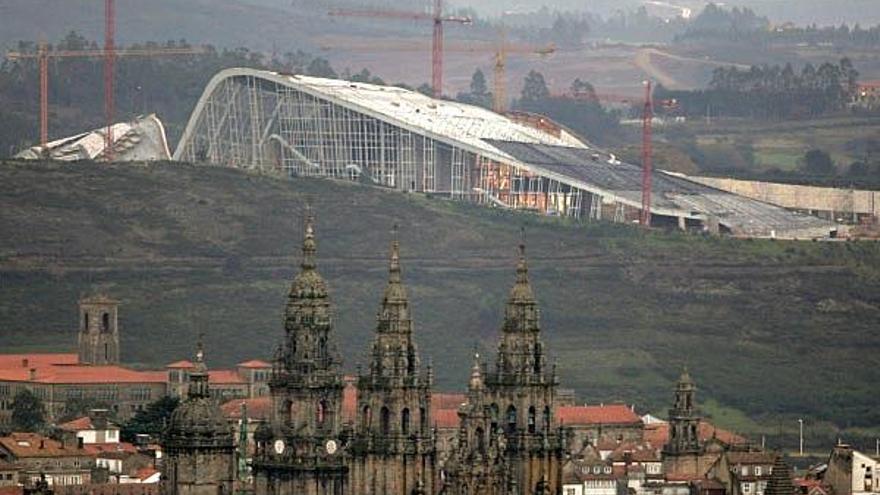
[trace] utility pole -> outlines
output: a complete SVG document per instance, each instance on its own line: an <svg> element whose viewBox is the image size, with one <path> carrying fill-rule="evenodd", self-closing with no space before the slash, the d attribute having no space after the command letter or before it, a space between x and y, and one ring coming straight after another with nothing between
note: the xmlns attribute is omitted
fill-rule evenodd
<svg viewBox="0 0 880 495"><path fill-rule="evenodd" d="M803 419L799 418L798 420L799 426L799 453L800 457L804 457L804 438L803 427L804 423Z"/></svg>

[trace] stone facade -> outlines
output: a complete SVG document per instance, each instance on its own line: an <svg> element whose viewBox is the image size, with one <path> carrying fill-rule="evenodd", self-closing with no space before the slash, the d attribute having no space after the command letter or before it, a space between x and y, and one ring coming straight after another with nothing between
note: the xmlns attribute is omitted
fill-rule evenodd
<svg viewBox="0 0 880 495"><path fill-rule="evenodd" d="M162 491L164 495L231 495L234 476L234 443L232 431L222 414L216 401L210 396L207 371L200 344L196 357L195 366L191 372L188 397L176 409L163 436L163 445L166 457L164 466L165 478Z"/></svg>
<svg viewBox="0 0 880 495"><path fill-rule="evenodd" d="M78 340L79 360L80 364L103 365L114 365L119 363L119 345L118 308L119 302L105 296L100 295L82 299L79 303L80 313L80 327Z"/></svg>

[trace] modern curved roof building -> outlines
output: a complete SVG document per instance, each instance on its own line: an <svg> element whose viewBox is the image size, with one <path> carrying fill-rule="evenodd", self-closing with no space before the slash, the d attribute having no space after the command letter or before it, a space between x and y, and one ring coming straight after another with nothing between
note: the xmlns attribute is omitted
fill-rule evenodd
<svg viewBox="0 0 880 495"><path fill-rule="evenodd" d="M177 160L214 163L243 168L276 168L297 176L318 176L367 180L404 191L416 191L495 206L534 210L544 214L629 222L637 220L641 206L641 168L623 162L547 119L537 116L508 116L470 105L431 98L407 89L240 68L223 70L212 79L197 104L173 157ZM834 223L658 172L653 176L652 223L755 237L805 238L825 237L837 227Z"/></svg>

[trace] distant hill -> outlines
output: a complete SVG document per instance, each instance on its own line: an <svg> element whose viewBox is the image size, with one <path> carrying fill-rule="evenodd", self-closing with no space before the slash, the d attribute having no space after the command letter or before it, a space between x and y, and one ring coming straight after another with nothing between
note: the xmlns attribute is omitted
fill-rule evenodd
<svg viewBox="0 0 880 495"><path fill-rule="evenodd" d="M526 227L531 278L542 309L544 335L565 387L575 388L582 402L626 401L661 415L670 402L671 384L685 363L698 382L702 407L722 426L755 434L794 434L798 417L811 418L811 438L873 441L880 418L875 399L880 370L875 363L880 340L880 246L876 243L799 243L695 237L672 233L645 233L630 226L591 224L478 207L358 185L320 180L286 180L225 169L177 165L131 166L0 163L0 350L71 349L76 335L76 300L81 294L100 289L121 300L122 354L127 362L157 367L189 355L198 332L205 332L209 365L222 366L250 358L270 358L283 333L281 317L288 286L297 268L302 208L308 197L316 208L320 270L328 280L336 306L337 340L349 372L365 360L386 275L389 229L399 223L405 281L414 304L417 338L423 358L433 360L441 389L463 389L472 351L493 357L505 298L512 283L520 225Z"/></svg>

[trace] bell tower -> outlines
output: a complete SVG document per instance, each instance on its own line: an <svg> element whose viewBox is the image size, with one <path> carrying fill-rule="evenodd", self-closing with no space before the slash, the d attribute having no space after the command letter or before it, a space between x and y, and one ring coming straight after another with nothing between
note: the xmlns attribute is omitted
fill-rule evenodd
<svg viewBox="0 0 880 495"><path fill-rule="evenodd" d="M686 368L677 382L674 394L674 405L669 411L669 421L670 425L668 442L665 447L666 452L672 454L692 454L700 452L700 443L698 434L700 420L695 411L695 398L696 386Z"/></svg>
<svg viewBox="0 0 880 495"><path fill-rule="evenodd" d="M114 365L119 363L118 301L103 295L97 295L84 298L79 301L79 320L78 353L80 364L105 365Z"/></svg>

